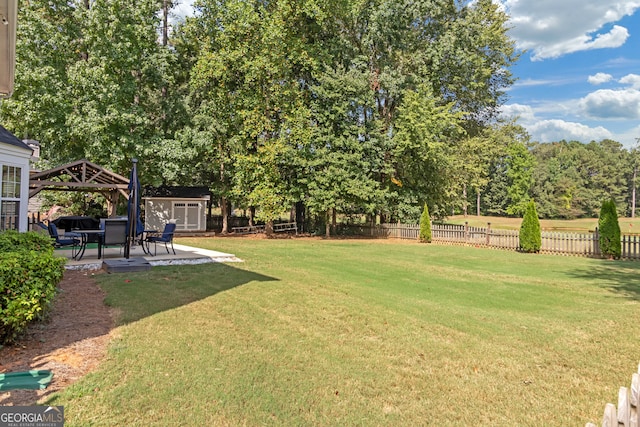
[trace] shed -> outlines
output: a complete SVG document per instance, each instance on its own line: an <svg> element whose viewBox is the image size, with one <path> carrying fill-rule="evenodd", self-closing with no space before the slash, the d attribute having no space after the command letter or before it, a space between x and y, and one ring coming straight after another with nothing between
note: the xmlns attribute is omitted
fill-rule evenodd
<svg viewBox="0 0 640 427"><path fill-rule="evenodd" d="M162 230L169 221L176 221L176 231L207 231L207 209L212 195L207 187L161 186L163 187L146 187L143 192L145 220L145 229Z"/></svg>
<svg viewBox="0 0 640 427"><path fill-rule="evenodd" d="M28 230L29 172L32 149L10 132L0 125L0 230L13 229L23 232Z"/></svg>

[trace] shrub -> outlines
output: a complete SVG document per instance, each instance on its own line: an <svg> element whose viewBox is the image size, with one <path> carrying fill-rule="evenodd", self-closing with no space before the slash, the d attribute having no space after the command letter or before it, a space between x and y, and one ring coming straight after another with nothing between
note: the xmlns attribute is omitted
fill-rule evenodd
<svg viewBox="0 0 640 427"><path fill-rule="evenodd" d="M599 242L601 254L606 257L612 259L619 259L621 255L621 234L615 202L612 200L605 200L602 204L598 223L599 231Z"/></svg>
<svg viewBox="0 0 640 427"><path fill-rule="evenodd" d="M527 204L519 234L519 243L521 252L536 253L540 251L541 245L541 228L534 201L532 200Z"/></svg>
<svg viewBox="0 0 640 427"><path fill-rule="evenodd" d="M34 250L53 254L53 247L51 238L47 235L34 232L22 233L12 230L8 230L0 233L0 253L5 252L9 252L19 250Z"/></svg>
<svg viewBox="0 0 640 427"><path fill-rule="evenodd" d="M430 243L432 238L431 222L428 207L426 202L424 206L423 212L420 219L420 224L419 241L425 243Z"/></svg>
<svg viewBox="0 0 640 427"><path fill-rule="evenodd" d="M49 238L38 233L19 233L12 231L0 232L0 343L6 343L14 341L26 328L30 322L42 318L46 313L55 295L56 286L62 278L65 259L60 257L55 257L53 253L53 247Z"/></svg>

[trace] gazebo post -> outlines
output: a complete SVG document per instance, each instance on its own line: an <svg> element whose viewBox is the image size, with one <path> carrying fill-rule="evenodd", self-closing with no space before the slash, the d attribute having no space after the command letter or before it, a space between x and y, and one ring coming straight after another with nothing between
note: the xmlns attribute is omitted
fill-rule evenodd
<svg viewBox="0 0 640 427"><path fill-rule="evenodd" d="M116 215L117 211L117 203L119 198L119 194L118 190L113 190L109 192L109 198L107 199L107 203L108 217L113 219Z"/></svg>

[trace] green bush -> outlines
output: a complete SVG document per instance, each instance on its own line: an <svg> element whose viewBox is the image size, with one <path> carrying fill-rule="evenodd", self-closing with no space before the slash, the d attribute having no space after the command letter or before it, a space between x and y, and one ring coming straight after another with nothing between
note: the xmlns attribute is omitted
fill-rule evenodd
<svg viewBox="0 0 640 427"><path fill-rule="evenodd" d="M601 254L605 257L615 259L619 259L621 256L621 234L615 202L612 200L605 200L602 204L598 223L599 231L599 242Z"/></svg>
<svg viewBox="0 0 640 427"><path fill-rule="evenodd" d="M8 230L0 233L0 253L5 252L9 252L19 250L32 250L53 253L52 239L47 235L35 232L21 233L12 230Z"/></svg>
<svg viewBox="0 0 640 427"><path fill-rule="evenodd" d="M419 241L425 243L430 243L432 238L431 221L427 204L425 203L424 207L423 212L420 219L420 224Z"/></svg>
<svg viewBox="0 0 640 427"><path fill-rule="evenodd" d="M519 243L521 252L536 253L540 251L541 245L541 228L534 201L532 199L527 205L519 233Z"/></svg>
<svg viewBox="0 0 640 427"><path fill-rule="evenodd" d="M19 233L12 231L0 232L0 343L13 342L26 328L29 322L42 318L46 313L55 295L57 285L63 277L65 258L53 256L53 247L49 238L38 233Z"/></svg>

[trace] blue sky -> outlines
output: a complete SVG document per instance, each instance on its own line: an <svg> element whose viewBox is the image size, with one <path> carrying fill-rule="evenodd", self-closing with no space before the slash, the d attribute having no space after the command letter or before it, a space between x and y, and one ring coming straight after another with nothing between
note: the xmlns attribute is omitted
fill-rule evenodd
<svg viewBox="0 0 640 427"><path fill-rule="evenodd" d="M518 123L524 126L535 141L548 142L564 139L585 142L607 138L613 139L630 148L636 145L640 134L640 0L613 1L607 0L493 0L502 5L510 16L511 37L515 39L518 47L526 51L512 71L519 81L508 91L509 98L502 110L506 116L519 117Z"/></svg>
<svg viewBox="0 0 640 427"><path fill-rule="evenodd" d="M518 123L525 127L534 141L549 142L563 139L586 142L608 138L618 141L628 148L635 146L640 135L640 0L494 0L510 15L511 34L519 49L526 50L512 71L518 81L508 92L508 99L502 110L505 117L518 117ZM193 0L181 0L174 13L183 16L192 13L191 5Z"/></svg>

